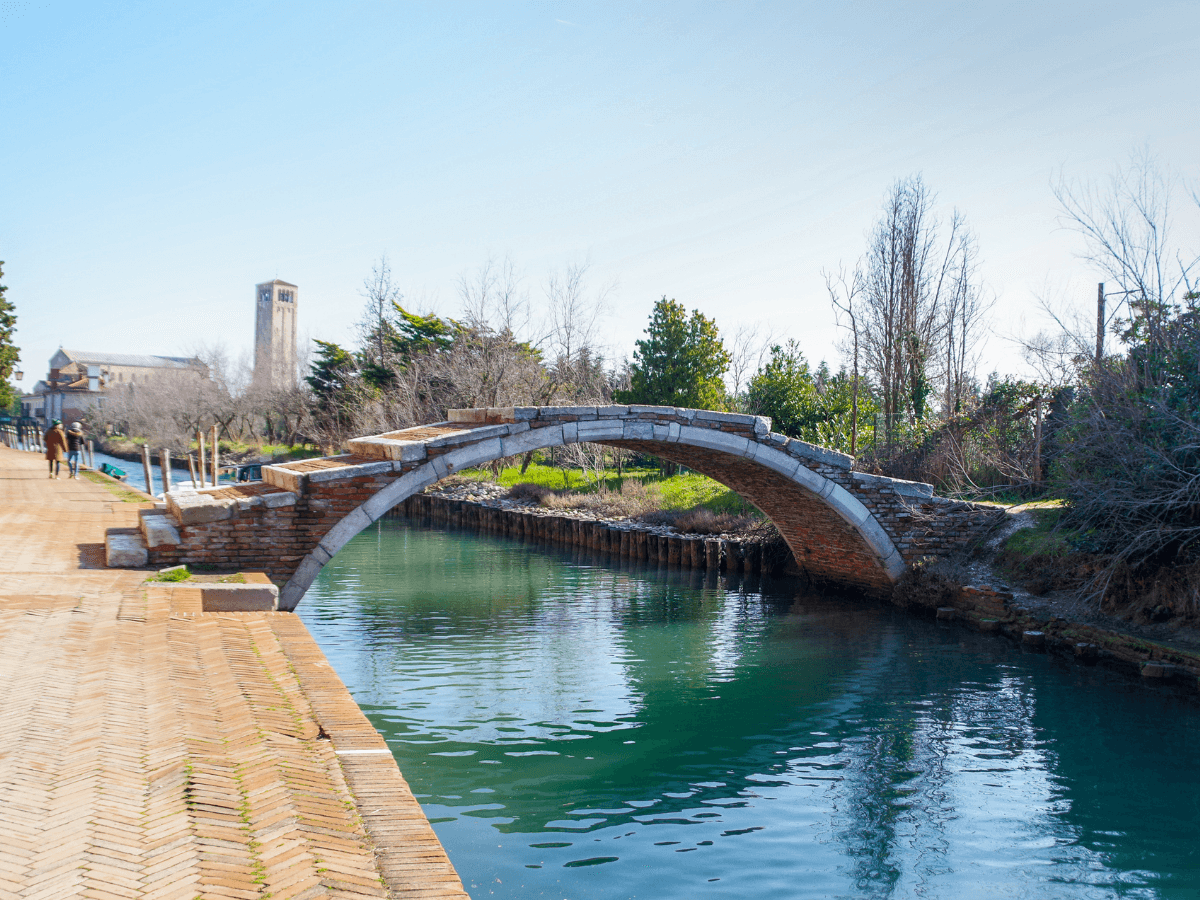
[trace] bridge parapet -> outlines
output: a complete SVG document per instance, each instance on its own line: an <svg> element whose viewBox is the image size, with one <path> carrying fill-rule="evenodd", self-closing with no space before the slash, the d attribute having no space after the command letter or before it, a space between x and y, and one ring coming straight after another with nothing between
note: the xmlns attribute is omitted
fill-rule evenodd
<svg viewBox="0 0 1200 900"><path fill-rule="evenodd" d="M178 531L179 543L160 542L148 551L154 565L192 563L263 568L277 580L288 580L280 604L293 607L322 566L352 537L410 495L455 472L536 450L585 441L620 446L663 457L710 475L743 495L776 523L794 553L798 565L816 579L883 593L916 558L950 552L975 536L996 517L993 509L934 496L932 486L853 471L851 457L771 432L769 418L653 405L590 407L528 407L451 410L446 422L353 439L348 454L263 467L263 482L168 496L167 513Z"/></svg>

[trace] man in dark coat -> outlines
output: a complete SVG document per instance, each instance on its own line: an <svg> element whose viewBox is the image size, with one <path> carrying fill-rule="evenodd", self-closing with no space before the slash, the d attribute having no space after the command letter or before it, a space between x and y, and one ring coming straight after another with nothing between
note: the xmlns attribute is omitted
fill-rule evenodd
<svg viewBox="0 0 1200 900"><path fill-rule="evenodd" d="M65 459L68 446L66 435L60 420L54 418L51 428L45 432L44 438L45 452L45 457L49 462L49 478L58 479L61 462Z"/></svg>

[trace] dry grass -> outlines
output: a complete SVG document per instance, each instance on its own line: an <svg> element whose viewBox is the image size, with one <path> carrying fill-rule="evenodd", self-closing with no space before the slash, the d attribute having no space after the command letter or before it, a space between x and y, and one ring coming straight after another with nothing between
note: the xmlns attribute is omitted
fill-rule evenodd
<svg viewBox="0 0 1200 900"><path fill-rule="evenodd" d="M625 479L618 491L604 490L594 493L552 492L539 502L544 507L552 509L578 509L609 517L638 518L659 509L662 503L661 492L656 484L645 484L637 479Z"/></svg>

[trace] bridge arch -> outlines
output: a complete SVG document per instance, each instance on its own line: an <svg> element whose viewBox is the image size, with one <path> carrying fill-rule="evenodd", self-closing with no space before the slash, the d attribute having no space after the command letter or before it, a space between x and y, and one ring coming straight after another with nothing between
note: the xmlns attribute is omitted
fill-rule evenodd
<svg viewBox="0 0 1200 900"><path fill-rule="evenodd" d="M401 473L335 522L298 564L280 593L280 609L294 609L326 563L352 538L409 497L453 473L531 451L584 442L621 447L662 457L703 473L741 494L776 524L802 569L819 581L834 582L877 593L886 592L907 568L904 556L872 510L858 497L847 457L769 433L769 419L671 408L635 407L563 407L452 411L451 422L351 441L351 452L363 463L345 468L369 469L386 461ZM319 485L337 481L331 477L307 485L310 492L319 494Z"/></svg>

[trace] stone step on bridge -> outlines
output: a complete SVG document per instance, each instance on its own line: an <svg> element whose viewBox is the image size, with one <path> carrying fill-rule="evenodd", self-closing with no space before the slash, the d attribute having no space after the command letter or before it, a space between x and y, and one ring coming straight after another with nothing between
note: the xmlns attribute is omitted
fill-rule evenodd
<svg viewBox="0 0 1200 900"><path fill-rule="evenodd" d="M769 418L682 408L633 405L499 408L450 410L448 421L350 440L347 454L262 467L264 481L169 494L161 509L144 510L137 533L109 534L109 565L208 565L225 569L261 569L282 586L279 608L293 610L326 562L355 535L416 492L456 472L531 451L584 442L621 447L661 457L707 475L736 491L774 522L794 554L798 567L816 583L856 588L875 595L885 595L909 566L922 557L946 555L975 539L1003 514L995 508L935 496L931 486L854 471L852 457L771 432Z"/></svg>

